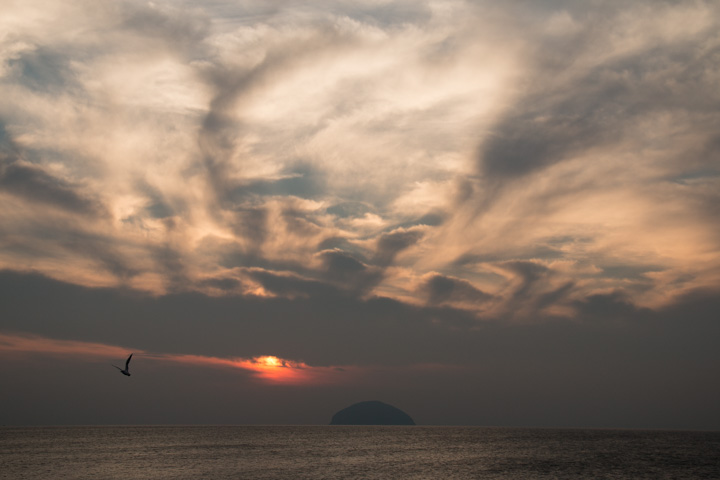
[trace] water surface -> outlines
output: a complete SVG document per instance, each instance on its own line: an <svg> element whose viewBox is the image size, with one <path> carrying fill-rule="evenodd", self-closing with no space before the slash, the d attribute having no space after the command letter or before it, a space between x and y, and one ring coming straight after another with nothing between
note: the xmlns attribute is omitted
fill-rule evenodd
<svg viewBox="0 0 720 480"><path fill-rule="evenodd" d="M285 479L352 478L375 479L409 478L423 479L720 479L720 432L528 429L456 427L242 426L86 426L80 427L0 427L0 478L17 479L71 478L76 479Z"/></svg>

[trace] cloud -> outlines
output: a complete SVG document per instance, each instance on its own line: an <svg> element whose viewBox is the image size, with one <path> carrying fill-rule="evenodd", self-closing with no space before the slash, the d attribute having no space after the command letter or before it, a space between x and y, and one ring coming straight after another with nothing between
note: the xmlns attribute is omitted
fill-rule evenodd
<svg viewBox="0 0 720 480"><path fill-rule="evenodd" d="M555 348L567 349L565 337L554 338L557 332L567 329L568 334L595 348L619 335L618 341L626 334L639 338L649 335L660 343L637 343L628 337L624 352L628 359L647 354L663 356L662 338L672 342L673 335L679 335L691 344L710 346L714 324L713 291L698 291L679 298L663 309L655 310L636 307L620 292L582 297L572 304L578 311L571 319L536 312L522 322L506 322L503 316L484 318L480 323L471 311L451 307L450 301L477 300L478 292L456 280L451 291L435 288L448 304L441 306L413 306L387 298L359 299L321 283L257 272L253 275L278 297L246 296L235 294L218 297L186 292L155 297L107 288L97 289L78 287L34 275L23 275L6 271L0 275L5 313L0 328L3 332L22 332L52 338L120 345L132 345L134 349L162 353L181 352L194 355L249 358L270 354L318 366L351 365L431 364L470 365L481 364L496 355L526 358L539 348L551 347L526 345L535 336L538 342L551 342ZM512 352L503 352L506 342L522 342L512 347ZM686 308L689 317L677 316ZM44 302L32 302L41 296Z"/></svg>
<svg viewBox="0 0 720 480"><path fill-rule="evenodd" d="M445 276L438 274L430 274L425 282L420 287L422 295L432 305L437 305L447 303L451 303L469 304L476 308L480 304L485 303L494 297L476 288L470 283L464 280Z"/></svg>
<svg viewBox="0 0 720 480"><path fill-rule="evenodd" d="M418 242L422 237L422 232L419 230L412 230L398 229L398 230L382 235L378 238L377 244L377 248L374 259L374 263L383 266L387 266L391 264L399 253Z"/></svg>
<svg viewBox="0 0 720 480"><path fill-rule="evenodd" d="M35 336L0 334L0 352L7 354L27 354L89 358L95 360L102 358L119 362L131 351L136 365L140 362L165 362L204 367L243 369L264 382L283 384L313 385L331 382L338 383L346 381L352 368L318 367L311 367L303 363L266 355L252 358L222 358L198 355L176 354L157 354L124 347L86 342L53 339Z"/></svg>
<svg viewBox="0 0 720 480"><path fill-rule="evenodd" d="M33 378L46 378L31 366L48 354L54 357L42 367L73 361L72 368L98 381L106 375L90 371L93 364L125 358L128 351L151 354L135 358L138 386L156 393L158 384L172 386L182 366L180 384L198 385L197 375L219 382L224 391L240 384L237 399L265 395L258 385L282 387L281 379L265 376L265 360L258 358L269 355L286 360L287 382L296 406L313 410L311 405L334 397L341 405L350 398L370 392L395 397L437 422L507 422L572 425L576 421L601 425L682 425L698 428L715 424L714 406L720 394L716 383L707 381L718 362L718 290L696 291L675 299L672 304L657 310L637 308L621 293L590 296L575 304L579 312L574 318L559 318L539 313L527 322L508 322L503 318L487 318L480 322L469 312L448 306L413 307L387 298L360 299L328 292L296 299L233 295L214 297L186 292L157 296L139 295L131 291L79 287L33 275L5 272L0 273L0 294L4 310L0 322L2 365L11 365L15 375L2 372L9 385L17 385L17 371L34 372L23 380L26 392ZM73 377L65 380L85 392L89 387ZM594 401L614 407L597 415ZM9 410L24 417L28 414L13 401ZM306 398L301 385L313 385L314 396ZM274 407L253 406L253 410L262 415ZM647 424L628 412L646 412ZM580 417L574 420L567 419L568 407ZM16 399L18 389L9 389L8 398ZM56 395L70 395L63 388L55 387ZM483 413L476 417L476 405L483 405ZM543 418L529 414L539 408Z"/></svg>
<svg viewBox="0 0 720 480"><path fill-rule="evenodd" d="M0 337L0 349L4 352L26 352L41 353L49 355L89 356L107 358L121 358L127 355L127 349L121 347L87 342L64 340L55 340L38 336L20 335L12 335L2 334Z"/></svg>
<svg viewBox="0 0 720 480"><path fill-rule="evenodd" d="M323 268L325 272L325 277L328 281L342 286L347 289L361 293L365 292L380 281L382 273L378 268L367 265L352 255L336 250L327 250L319 253Z"/></svg>
<svg viewBox="0 0 720 480"><path fill-rule="evenodd" d="M331 297L337 295L343 295L343 290L323 282L304 278L294 275L286 275L276 274L269 271L255 269L248 272L248 276L260 283L264 290L270 294L290 298L299 297L311 298L319 295Z"/></svg>
<svg viewBox="0 0 720 480"><path fill-rule="evenodd" d="M76 286L126 289L163 312L169 299L192 303L196 317L205 319L213 301L247 312L268 309L273 321L252 327L269 343L271 326L300 328L280 321L280 316L318 317L329 338L313 347L342 356L337 345L356 336L383 349L411 329L415 344L396 348L413 358L413 347L432 350L436 324L469 330L485 322L569 321L660 312L686 293L718 287L718 143L717 7L709 1L582 5L571 2L450 2L274 2L270 4L223 2L191 6L186 2L148 4L130 0L109 8L59 2L13 4L0 22L0 81L5 94L0 101L0 196L0 266L8 271L35 272ZM363 355L357 348L338 360L351 364ZM224 333L234 319L217 310ZM333 319L322 311L327 304L336 309Z"/></svg>
<svg viewBox="0 0 720 480"><path fill-rule="evenodd" d="M96 215L102 211L102 206L96 201L83 195L72 185L47 173L43 169L16 161L17 162L5 162L0 167L0 189L15 195L23 197L32 202L41 202L54 207L58 207L84 214Z"/></svg>
<svg viewBox="0 0 720 480"><path fill-rule="evenodd" d="M24 159L22 148L12 137L4 125L0 124L0 191L4 191L22 198L28 201L43 203L48 206L57 207L81 214L98 216L104 213L103 205L96 199L84 192L82 188L52 174L40 166L31 163Z"/></svg>
<svg viewBox="0 0 720 480"><path fill-rule="evenodd" d="M659 278L683 278L687 267L707 273L691 281L695 288L715 284L717 276L690 259L716 249L715 214L696 204L695 193L711 202L715 195L701 188L680 190L666 180L684 172L701 172L699 183L715 185L715 168L704 147L713 141L717 117L707 111L705 101L715 105L714 74L706 69L710 57L715 57L719 45L711 27L718 17L715 7L703 2L692 4L663 4L656 11L644 2L620 8L616 5L578 10L566 5L554 12L540 8L528 27L535 44L527 43L524 81L517 84L517 93L488 127L477 144L477 174L464 180L454 216L444 225L443 250L430 257L435 271L454 265L453 276L471 278L489 262L528 261L562 264L560 277L571 297L581 290L602 293L614 288L633 292L634 303L649 307L668 300L690 284L672 286ZM554 298L560 307L565 299L546 295L544 302ZM497 284L488 290L498 294L503 287ZM574 238L557 244L553 238ZM686 18L681 25L672 18ZM662 199L673 198L671 207ZM597 269L590 279L588 268Z"/></svg>
<svg viewBox="0 0 720 480"><path fill-rule="evenodd" d="M633 140L643 142L634 126L646 119L666 113L674 115L682 122L709 135L712 130L707 128L707 101L717 102L712 92L713 74L704 70L708 57L716 55L719 47L711 27L717 11L706 2L693 4L663 5L654 12L649 4L641 3L619 10L611 6L594 17L592 27L584 29L573 29L566 34L536 32L542 37L532 52L529 74L535 79L498 121L480 147L480 172L489 179L508 180L528 175L589 150ZM678 25L678 17L686 20L682 27L669 28L669 24ZM568 22L585 20L571 18L567 12L563 12Z"/></svg>
<svg viewBox="0 0 720 480"><path fill-rule="evenodd" d="M47 46L41 46L36 49L20 52L15 58L10 58L6 65L7 74L13 81L21 83L30 89L42 94L56 94L66 90L71 90L78 87L75 81L75 75L71 68L69 59L59 51L54 50Z"/></svg>

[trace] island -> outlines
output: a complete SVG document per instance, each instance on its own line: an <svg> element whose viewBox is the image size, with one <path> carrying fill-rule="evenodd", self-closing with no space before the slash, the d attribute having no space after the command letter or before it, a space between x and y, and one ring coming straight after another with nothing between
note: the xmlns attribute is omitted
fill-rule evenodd
<svg viewBox="0 0 720 480"><path fill-rule="evenodd" d="M337 412L331 419L330 425L415 425L413 419L406 413L395 407L379 401L363 401L349 406Z"/></svg>

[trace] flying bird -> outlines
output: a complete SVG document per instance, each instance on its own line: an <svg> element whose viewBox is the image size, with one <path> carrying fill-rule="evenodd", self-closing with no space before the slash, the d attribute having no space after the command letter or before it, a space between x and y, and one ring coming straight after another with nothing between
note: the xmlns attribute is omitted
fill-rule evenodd
<svg viewBox="0 0 720 480"><path fill-rule="evenodd" d="M113 365L116 368L124 375L128 376L132 375L129 372L129 364L133 354L131 353L129 357L127 359L125 363L125 368L124 370L117 366Z"/></svg>

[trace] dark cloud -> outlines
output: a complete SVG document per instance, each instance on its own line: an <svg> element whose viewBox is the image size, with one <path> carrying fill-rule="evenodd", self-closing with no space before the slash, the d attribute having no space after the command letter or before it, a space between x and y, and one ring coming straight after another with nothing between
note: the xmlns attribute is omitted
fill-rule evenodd
<svg viewBox="0 0 720 480"><path fill-rule="evenodd" d="M323 274L324 280L341 286L346 289L362 294L378 283L382 278L382 271L376 267L370 266L347 252L336 250L327 250L318 254L322 260L324 270Z"/></svg>
<svg viewBox="0 0 720 480"><path fill-rule="evenodd" d="M0 165L5 165L17 161L20 155L20 148L16 143L8 131L4 122L0 120Z"/></svg>
<svg viewBox="0 0 720 480"><path fill-rule="evenodd" d="M150 253L155 262L155 268L152 270L161 273L163 279L166 283L166 287L171 291L181 291L185 290L189 287L190 283L188 279L186 267L184 263L182 254L168 244L150 249Z"/></svg>
<svg viewBox="0 0 720 480"><path fill-rule="evenodd" d="M391 265L398 253L418 242L423 237L423 232L415 230L399 230L381 235L378 239L376 252L372 263L384 267Z"/></svg>
<svg viewBox="0 0 720 480"><path fill-rule="evenodd" d="M200 286L205 286L221 290L228 292L237 290L241 286L241 282L237 278L226 276L218 276L220 277L208 278L203 280L199 282Z"/></svg>
<svg viewBox="0 0 720 480"><path fill-rule="evenodd" d="M495 263L507 261L508 257L512 258L516 261L523 262L534 259L556 259L561 258L566 254L559 248L550 241L547 245L539 244L517 251L486 253L464 253L452 261L451 266L458 267L486 263Z"/></svg>
<svg viewBox="0 0 720 480"><path fill-rule="evenodd" d="M631 303L626 294L621 291L617 291L607 294L595 294L581 300L573 302L573 306L577 309L580 315L584 318L596 321L601 320L620 323L635 322L642 320L646 320L650 317L652 312L650 310L637 307Z"/></svg>
<svg viewBox="0 0 720 480"><path fill-rule="evenodd" d="M427 213L418 219L412 224L417 225L425 225L435 227L442 225L446 220L449 215L444 212L439 212L435 212ZM410 224L406 226L411 226Z"/></svg>
<svg viewBox="0 0 720 480"><path fill-rule="evenodd" d="M293 235L303 237L308 237L320 234L324 231L323 227L317 220L315 216L306 212L293 207L289 207L282 210L281 217L287 229L287 231Z"/></svg>
<svg viewBox="0 0 720 480"><path fill-rule="evenodd" d="M4 123L0 121L0 189L31 202L37 202L82 214L100 216L108 214L104 206L99 199L83 191L82 187L53 175L41 166L25 161L26 152L16 143L6 128Z"/></svg>
<svg viewBox="0 0 720 480"><path fill-rule="evenodd" d="M62 252L70 252L96 262L98 266L110 273L120 280L124 281L138 274L139 270L120 252L119 243L114 239L86 230L87 223L94 218L102 223L108 219L109 214L104 205L94 196L87 193L84 188L53 175L41 166L24 161L22 157L24 153L14 142L4 129L0 129L0 191L4 191L33 204L60 210L80 216L76 218L55 219L50 215L24 222L19 226L15 225L12 232L0 227L7 236L6 247L16 253L19 258L50 258Z"/></svg>
<svg viewBox="0 0 720 480"><path fill-rule="evenodd" d="M599 128L593 114L588 118L583 118L583 112L546 112L547 118L539 112L523 112L518 115L511 116L497 126L498 134L490 138L482 147L482 163L483 173L489 177L502 179L522 176L567 158L570 154L598 144L606 132Z"/></svg>
<svg viewBox="0 0 720 480"><path fill-rule="evenodd" d="M0 188L8 192L34 202L40 202L79 213L90 214L97 214L101 209L99 203L79 193L73 185L48 173L39 167L21 163L3 164L0 171Z"/></svg>
<svg viewBox="0 0 720 480"><path fill-rule="evenodd" d="M295 272L301 274L310 273L311 269L295 261L287 260L275 260L267 258L258 251L251 248L245 248L241 245L235 242L224 244L207 243L203 242L198 250L204 255L212 257L219 257L218 261L219 265L225 268L257 268L265 270L278 272L287 271Z"/></svg>
<svg viewBox="0 0 720 480"><path fill-rule="evenodd" d="M252 270L248 272L248 276L257 281L269 292L276 295L288 298L294 298L298 297L311 298L318 296L328 298L335 296L345 296L346 292L324 282L302 278L294 275L281 275L265 270Z"/></svg>
<svg viewBox="0 0 720 480"><path fill-rule="evenodd" d="M549 306L560 304L568 297L575 287L575 282L569 281L553 290L540 294L535 301L535 307L539 310Z"/></svg>
<svg viewBox="0 0 720 480"><path fill-rule="evenodd" d="M609 278L629 279L634 280L648 280L646 273L661 272L667 269L665 267L658 265L626 265L599 265L602 269L602 276Z"/></svg>
<svg viewBox="0 0 720 480"><path fill-rule="evenodd" d="M86 231L82 222L50 220L42 216L36 222L26 222L20 227L16 227L12 230L0 225L0 233L6 238L5 247L20 259L49 259L54 262L61 258L65 258L68 254L82 258L84 262L91 262L96 270L109 273L121 281L127 280L151 267L138 268L138 263L124 254L122 250L123 244L115 238L96 233ZM68 266L67 272L73 272Z"/></svg>
<svg viewBox="0 0 720 480"><path fill-rule="evenodd" d="M680 333L688 349L690 337L707 353L716 352L712 339L718 337L716 315L720 310L716 291L695 291L658 310L636 307L621 293L592 295L574 304L579 313L575 319L563 320L539 316L530 324L506 324L489 320L478 321L472 313L450 308L416 307L385 298L372 297L364 300L344 294L341 288L315 281L258 270L248 274L272 291L291 295L274 298L232 296L212 297L190 292L179 292L156 297L121 290L85 288L54 281L40 276L3 271L0 275L2 301L7 308L0 324L1 331L27 332L51 337L134 345L138 348L166 352L237 356L272 354L308 361L316 365L481 362L494 358L544 358L552 352L562 358L573 358L571 350L587 347L603 356L603 344L621 344L627 360L643 358L646 354L662 354L646 350L654 341L673 342L673 335ZM476 291L457 281L451 288L461 295L477 295ZM443 280L437 282L439 295L447 295L448 288L443 288Z"/></svg>
<svg viewBox="0 0 720 480"><path fill-rule="evenodd" d="M0 189L31 202L43 204L80 214L98 216L106 214L105 208L99 200L84 192L81 187L51 174L40 166L23 161L12 153L17 148L11 145L5 147L0 153Z"/></svg>
<svg viewBox="0 0 720 480"><path fill-rule="evenodd" d="M174 211L163 199L159 197L154 197L151 202L146 208L146 210L151 217L161 219L169 217L173 215Z"/></svg>
<svg viewBox="0 0 720 480"><path fill-rule="evenodd" d="M294 298L213 297L187 292L154 297L126 291L87 288L56 282L39 276L0 271L0 299L5 309L0 321L0 332L26 332L52 338L91 341L144 349L159 353L189 353L231 357L273 354L318 365L405 365L441 363L459 368L456 375L452 370L421 369L400 375L378 371L361 386L336 387L332 389L350 388L356 396L375 390L410 400L415 396L432 399L433 408L421 401L416 407L428 414L428 421L447 422L446 409L450 406L461 408L457 423L623 426L678 426L717 429L716 402L720 400L720 392L711 374L720 365L718 312L720 296L717 291L695 291L656 311L635 307L619 294L591 296L576 304L580 312L572 321L535 315L533 323L511 324L488 320L479 322L469 313L450 308L415 307L385 298L357 299L325 285L260 272L255 276L276 289L303 290L311 294ZM305 389L316 393L304 401L318 402L318 390ZM544 412L543 419L530 413L532 403L535 412ZM484 415L477 415L477 405L483 405ZM577 415L567 417L568 408ZM599 411L592 405L606 405Z"/></svg>
<svg viewBox="0 0 720 480"><path fill-rule="evenodd" d="M553 272L547 267L538 263L526 261L513 261L509 262L505 262L501 265L519 276L520 282L512 294L510 302L526 300L531 297L535 286L542 280L548 277Z"/></svg>
<svg viewBox="0 0 720 480"><path fill-rule="evenodd" d="M246 248L238 243L201 245L200 250L205 254L213 256L219 255L219 264L226 268L239 268L252 279L261 283L268 292L281 296L309 296L319 291L323 296L331 291L339 295L363 295L383 278L383 270L367 261L361 249L342 238L331 237L321 241L316 251L321 264L317 267L309 265L304 259L272 259L258 251ZM321 232L320 228L302 212L290 210L284 210L278 222L296 235L309 235Z"/></svg>
<svg viewBox="0 0 720 480"><path fill-rule="evenodd" d="M232 226L235 233L242 239L249 241L249 251L257 250L264 242L268 233L268 216L266 208L259 206L252 206L250 207L238 207L233 209L234 222Z"/></svg>
<svg viewBox="0 0 720 480"><path fill-rule="evenodd" d="M54 337L130 345L155 351L240 356L275 354L320 365L336 364L401 363L446 359L451 349L449 343L439 349L433 346L438 341L454 343L432 322L440 312L426 312L389 299L360 300L326 284L265 272L253 272L253 277L274 291L308 293L295 299L230 296L216 298L188 292L155 297L108 289L91 289L63 284L35 276L3 272L0 276L3 304L7 306L0 327L1 331L24 331ZM443 311L442 316L447 322L466 317L473 318L463 312ZM41 297L43 302L29 301Z"/></svg>
<svg viewBox="0 0 720 480"><path fill-rule="evenodd" d="M164 219L172 216L176 214L176 210L170 204L168 200L161 190L144 180L137 181L136 190L142 195L147 198L147 203L145 207L145 211L150 217L158 219Z"/></svg>
<svg viewBox="0 0 720 480"><path fill-rule="evenodd" d="M438 274L432 274L420 288L420 292L423 297L427 299L427 303L431 305L439 305L445 303L468 303L478 305L491 300L493 296L478 289L467 281Z"/></svg>
<svg viewBox="0 0 720 480"><path fill-rule="evenodd" d="M482 175L493 183L519 178L531 174L593 148L618 141L644 116L660 112L705 114L720 104L720 99L713 92L716 78L705 69L709 58L718 56L719 47L706 36L667 46L651 45L638 52L616 57L576 74L578 62L604 33L601 29L591 28L580 33L581 37L569 41L566 37L559 52L552 40L540 41L536 52L532 86L500 120L480 147L479 164ZM564 75L572 76L572 89L557 79ZM697 43L713 45L700 53L696 47Z"/></svg>

